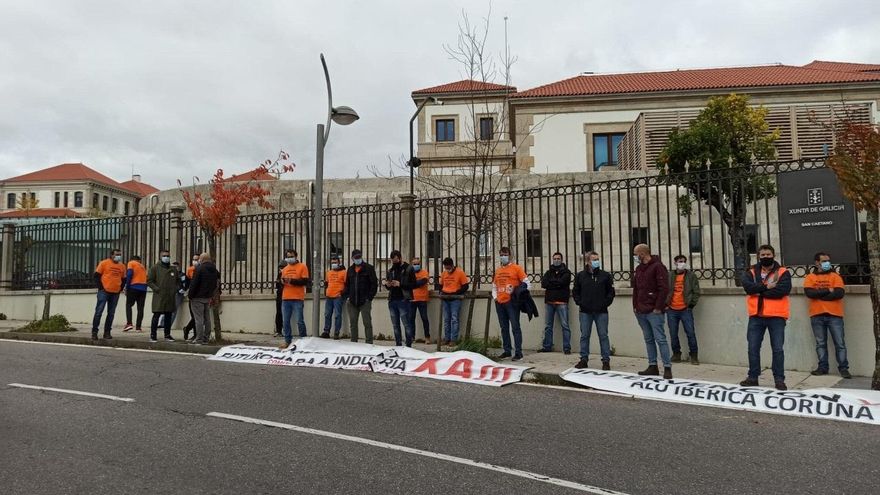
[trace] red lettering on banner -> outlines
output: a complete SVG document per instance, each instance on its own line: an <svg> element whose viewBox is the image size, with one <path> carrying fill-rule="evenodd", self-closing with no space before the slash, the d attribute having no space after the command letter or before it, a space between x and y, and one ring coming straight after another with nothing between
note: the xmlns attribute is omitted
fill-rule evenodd
<svg viewBox="0 0 880 495"><path fill-rule="evenodd" d="M456 360L448 369L443 375L454 375L459 376L465 379L470 379L471 375L471 371L472 361L466 358L461 358L463 359Z"/></svg>
<svg viewBox="0 0 880 495"><path fill-rule="evenodd" d="M478 379L489 381L497 381L506 382L510 377L512 370L511 368L488 365L484 365L481 369Z"/></svg>
<svg viewBox="0 0 880 495"><path fill-rule="evenodd" d="M858 399L859 402L866 406L880 406L880 403L873 403L865 399Z"/></svg>
<svg viewBox="0 0 880 495"><path fill-rule="evenodd" d="M413 370L413 373L426 372L432 375L437 375L436 362L443 358L428 358L419 366Z"/></svg>

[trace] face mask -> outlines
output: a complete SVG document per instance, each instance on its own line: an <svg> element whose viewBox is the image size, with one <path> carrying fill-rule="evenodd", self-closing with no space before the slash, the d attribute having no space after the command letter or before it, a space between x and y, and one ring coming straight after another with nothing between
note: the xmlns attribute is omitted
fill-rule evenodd
<svg viewBox="0 0 880 495"><path fill-rule="evenodd" d="M297 262L297 258L293 257L288 257L290 258L285 258L285 262L289 264L293 264Z"/></svg>
<svg viewBox="0 0 880 495"><path fill-rule="evenodd" d="M832 267L831 262L829 261L822 261L820 264L822 271L826 272L831 271Z"/></svg>
<svg viewBox="0 0 880 495"><path fill-rule="evenodd" d="M562 265L562 260L552 260L552 265L557 267Z"/></svg>
<svg viewBox="0 0 880 495"><path fill-rule="evenodd" d="M337 270L339 268L339 264L337 263L332 263L331 265L331 269L333 270Z"/></svg>
<svg viewBox="0 0 880 495"><path fill-rule="evenodd" d="M415 264L411 266L413 266L413 270L417 272L421 270L421 265L419 264Z"/></svg>
<svg viewBox="0 0 880 495"><path fill-rule="evenodd" d="M760 260L760 264L764 267L769 267L773 266L774 262L774 258L761 258Z"/></svg>
<svg viewBox="0 0 880 495"><path fill-rule="evenodd" d="M501 255L500 257L500 261L502 265L505 265L509 263L509 259L510 259L508 255Z"/></svg>
<svg viewBox="0 0 880 495"><path fill-rule="evenodd" d="M639 256L638 255L634 255L633 258L634 264L639 265L637 264L641 264L641 260Z"/></svg>
<svg viewBox="0 0 880 495"><path fill-rule="evenodd" d="M122 260L122 256L116 255L118 256L114 256L113 259L114 262L121 262Z"/></svg>
<svg viewBox="0 0 880 495"><path fill-rule="evenodd" d="M352 260L355 265L361 265L363 261L362 258L357 258Z"/></svg>
<svg viewBox="0 0 880 495"><path fill-rule="evenodd" d="M592 268L597 269L599 269L601 266L601 262L598 260L592 260L591 263Z"/></svg>
<svg viewBox="0 0 880 495"><path fill-rule="evenodd" d="M171 263L170 262L170 256L162 256L161 258L161 262L165 264Z"/></svg>
<svg viewBox="0 0 880 495"><path fill-rule="evenodd" d="M677 270L683 271L687 269L688 267L687 263L683 262L678 262L680 263L676 263L676 266Z"/></svg>
<svg viewBox="0 0 880 495"><path fill-rule="evenodd" d="M192 260L192 266L198 266L199 262L199 260Z"/></svg>

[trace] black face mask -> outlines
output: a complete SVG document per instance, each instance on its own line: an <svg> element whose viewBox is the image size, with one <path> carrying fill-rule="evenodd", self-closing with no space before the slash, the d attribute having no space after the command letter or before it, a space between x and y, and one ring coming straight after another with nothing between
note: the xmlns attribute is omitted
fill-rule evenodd
<svg viewBox="0 0 880 495"><path fill-rule="evenodd" d="M774 258L761 258L760 260L760 264L764 267L772 267L775 262Z"/></svg>

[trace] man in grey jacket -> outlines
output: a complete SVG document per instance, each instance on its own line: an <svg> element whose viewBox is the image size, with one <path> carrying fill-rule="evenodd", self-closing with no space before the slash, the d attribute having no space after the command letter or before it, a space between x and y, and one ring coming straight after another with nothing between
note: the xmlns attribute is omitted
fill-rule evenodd
<svg viewBox="0 0 880 495"><path fill-rule="evenodd" d="M688 268L687 259L684 255L679 255L674 258L675 264L675 270L669 272L669 284L670 290L666 303L667 307L666 314L669 328L672 351L671 361L675 363L682 362L681 344L679 337L679 321L683 325L688 343L688 359L692 365L699 365L697 340L696 338L693 311L700 297L700 288L697 276Z"/></svg>

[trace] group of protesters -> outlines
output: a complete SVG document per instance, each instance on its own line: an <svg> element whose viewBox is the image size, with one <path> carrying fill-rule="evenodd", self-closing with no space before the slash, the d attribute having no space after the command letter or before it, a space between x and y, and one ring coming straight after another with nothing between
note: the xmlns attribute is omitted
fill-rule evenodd
<svg viewBox="0 0 880 495"><path fill-rule="evenodd" d="M143 309L147 289L153 290L150 341L155 342L160 324L166 341L174 341L170 330L184 294L189 296L190 321L184 328L184 339L197 343L207 343L211 330L211 308L219 294L219 273L208 254L195 255L184 274L166 251L160 252L160 261L147 271L136 255L124 266L120 250L115 250L96 267L95 278L99 290L91 336L97 340L100 320L105 306L108 310L103 337L108 340L120 292L126 291L126 330L142 331ZM689 268L686 255L676 255L671 272L645 243L633 248L632 304L634 316L645 341L648 366L639 375L672 377L672 363L700 364L694 314L701 294L698 276ZM544 291L545 325L541 352L554 352L553 338L556 319L561 323L563 354L571 354L571 331L569 323L569 300L579 308L580 358L575 368L589 368L590 343L593 325L598 335L602 370L610 370L609 309L615 298L613 275L603 270L600 254L590 250L583 254L583 269L575 273L568 268L561 252L553 253L549 270L540 278ZM748 315L747 335L749 370L743 386L756 386L761 372L760 353L765 333L769 334L772 357L771 367L776 389L785 390L783 334L790 314L789 297L792 287L790 271L776 260L775 248L767 244L758 248L758 263L744 271L741 282L746 295ZM375 267L364 260L362 250L353 249L347 268L340 255L333 255L324 277L325 311L322 338L341 339L343 311L348 312L350 341L359 342L359 324L363 325L365 343L373 343L372 303L380 284ZM804 292L809 301L809 314L816 343L818 366L811 374L822 375L829 373L827 339L831 336L841 377L850 378L844 336L843 312L844 282L832 265L830 255L821 251L815 255L815 265L804 281ZM422 323L425 343L432 343L427 311L430 276L418 256L405 263L400 250L389 253L390 265L381 283L387 291L387 303L396 345L412 346L415 341L417 315ZM503 351L499 358L523 359L521 316L538 317L537 306L531 295L529 278L523 268L512 260L510 248L502 247L498 252L500 262L493 275L492 296L500 327ZM308 268L290 248L277 268L275 335L284 339L283 349L293 342L292 326L295 322L299 338L308 335L303 313L307 287L312 283ZM445 257L435 287L442 314L441 344L454 346L459 340L459 318L463 299L470 287L470 279L452 258ZM679 334L682 327L687 340L687 356L683 354ZM132 324L132 307L138 307L136 323Z"/></svg>

